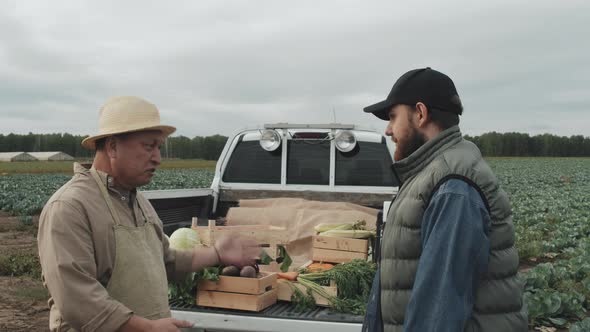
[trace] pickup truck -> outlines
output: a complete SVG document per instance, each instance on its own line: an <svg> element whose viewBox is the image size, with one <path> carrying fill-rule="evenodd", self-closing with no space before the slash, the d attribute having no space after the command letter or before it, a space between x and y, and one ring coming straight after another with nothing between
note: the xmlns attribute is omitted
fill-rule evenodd
<svg viewBox="0 0 590 332"><path fill-rule="evenodd" d="M289 197L304 198L309 200L350 202L383 210L397 193L398 181L391 168L392 161L389 142L383 135L371 130L344 124L297 124L277 123L237 131L229 138L217 162L214 177L210 188L148 191L142 192L150 201L164 224L165 232L169 235L179 227L191 226L193 217L198 218L198 225L207 225L208 220L224 217L230 208L238 205L241 199ZM363 317L333 312L327 308L319 308L306 312L297 312L290 303L280 302L260 312L256 313L181 305L171 301L172 317L189 321L200 328L217 331L315 331L353 332L361 330ZM384 218L378 217L377 224L381 223Z"/></svg>

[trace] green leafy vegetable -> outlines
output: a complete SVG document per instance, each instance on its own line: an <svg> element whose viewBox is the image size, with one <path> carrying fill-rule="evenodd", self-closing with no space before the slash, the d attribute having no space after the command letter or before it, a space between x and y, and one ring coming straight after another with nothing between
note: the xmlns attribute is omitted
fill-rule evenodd
<svg viewBox="0 0 590 332"><path fill-rule="evenodd" d="M293 293L291 297L291 302L295 304L295 310L299 312L303 312L311 310L316 308L316 304L313 295L313 291L311 288L307 288L305 293L298 288L293 286L293 282L289 281L286 281L292 289Z"/></svg>
<svg viewBox="0 0 590 332"><path fill-rule="evenodd" d="M335 311L364 316L372 284L376 271L376 267L374 263L363 260L357 259L350 262L336 265L332 269L321 272L304 274L300 274L297 280L309 290L317 293L330 301ZM320 286L325 286L329 285L332 279L336 284L338 289L338 296L334 297L326 294Z"/></svg>
<svg viewBox="0 0 590 332"><path fill-rule="evenodd" d="M219 281L219 277L221 268L219 266L215 266L213 267L209 267L204 269L200 272L195 275L197 275L195 279L200 280Z"/></svg>
<svg viewBox="0 0 590 332"><path fill-rule="evenodd" d="M292 263L292 259L291 258L288 254L284 246L279 246L279 255L277 258L277 262L280 263L280 270L283 272L287 272ZM283 262L279 262L280 259Z"/></svg>
<svg viewBox="0 0 590 332"><path fill-rule="evenodd" d="M171 235L169 240L171 248L178 250L190 250L197 246L201 247L201 243L197 231L191 228L183 227L184 228L179 228L174 231Z"/></svg>
<svg viewBox="0 0 590 332"><path fill-rule="evenodd" d="M192 273L180 281L170 281L168 285L168 297L170 301L176 301L181 304L188 305L195 304L196 286L194 276L196 275Z"/></svg>
<svg viewBox="0 0 590 332"><path fill-rule="evenodd" d="M259 265L269 265L273 260L266 252L265 250L261 250L260 258L259 261Z"/></svg>
<svg viewBox="0 0 590 332"><path fill-rule="evenodd" d="M570 332L586 332L590 331L590 316L589 318L585 318L585 319L579 322L574 323L570 328Z"/></svg>

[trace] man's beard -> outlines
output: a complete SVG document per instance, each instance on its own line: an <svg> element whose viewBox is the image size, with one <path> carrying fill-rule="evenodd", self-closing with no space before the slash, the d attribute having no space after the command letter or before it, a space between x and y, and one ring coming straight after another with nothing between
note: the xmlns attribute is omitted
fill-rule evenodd
<svg viewBox="0 0 590 332"><path fill-rule="evenodd" d="M411 133L408 137L406 141L398 140L398 143L396 145L396 149L394 155L394 160L399 161L408 157L419 148L426 143L426 139L425 135L419 132L415 128L411 127Z"/></svg>

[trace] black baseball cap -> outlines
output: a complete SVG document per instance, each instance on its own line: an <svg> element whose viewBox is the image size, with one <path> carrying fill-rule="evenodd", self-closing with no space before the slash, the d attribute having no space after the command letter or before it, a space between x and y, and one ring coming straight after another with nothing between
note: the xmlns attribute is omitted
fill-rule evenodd
<svg viewBox="0 0 590 332"><path fill-rule="evenodd" d="M462 104L453 82L448 76L429 67L411 70L401 76L395 83L386 99L378 103L365 107L364 112L371 113L383 120L389 120L389 112L394 105L401 104L414 105L419 102L423 103L429 108L461 115L463 110Z"/></svg>

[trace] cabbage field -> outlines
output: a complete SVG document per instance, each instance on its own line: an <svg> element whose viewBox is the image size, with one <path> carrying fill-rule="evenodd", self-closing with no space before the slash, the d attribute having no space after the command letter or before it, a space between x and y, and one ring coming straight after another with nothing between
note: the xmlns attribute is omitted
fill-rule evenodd
<svg viewBox="0 0 590 332"><path fill-rule="evenodd" d="M513 207L518 247L521 258L521 276L526 282L526 300L531 326L551 326L561 328L568 328L572 331L590 331L590 320L586 312L590 307L590 158L490 158L488 162L498 177L505 191L509 194ZM0 177L0 209L19 215L27 216L38 213L52 193L71 177L61 174L18 174ZM142 190L209 187L214 171L201 169L165 169L157 172L152 183Z"/></svg>
<svg viewBox="0 0 590 332"><path fill-rule="evenodd" d="M590 319L586 311L590 308L590 158L537 158L531 159L521 158L489 159L490 165L497 175L504 189L509 194L513 208L517 239L517 245L521 258L522 276L526 283L526 301L529 313L529 319L534 326L546 326L565 327L572 322L585 319L571 327L570 331L590 331Z"/></svg>
<svg viewBox="0 0 590 332"><path fill-rule="evenodd" d="M71 177L70 175L60 174L17 174L13 175L0 176L0 209L13 214L26 216L40 213L45 203L55 191L68 181ZM165 169L157 171L152 181L149 185L142 187L140 190L195 188L209 187L214 175L214 171L207 169Z"/></svg>

